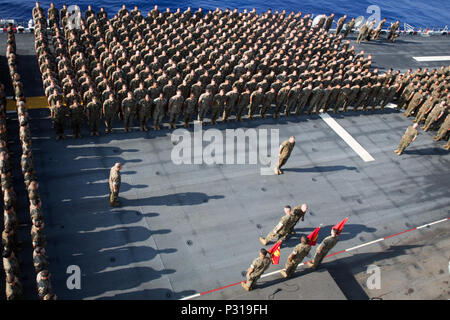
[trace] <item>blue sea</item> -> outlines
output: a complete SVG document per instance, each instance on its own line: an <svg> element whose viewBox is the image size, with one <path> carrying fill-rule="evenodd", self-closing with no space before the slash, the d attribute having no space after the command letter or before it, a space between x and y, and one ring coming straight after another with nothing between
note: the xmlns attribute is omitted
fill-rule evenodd
<svg viewBox="0 0 450 320"><path fill-rule="evenodd" d="M121 0L110 0L96 1L76 0L74 1L40 1L42 8L48 9L50 2L55 3L56 7L61 8L63 3L69 5L76 4L84 11L90 3L96 12L102 5L110 16L115 15L124 2L130 10L137 4L144 16L156 3L162 9L169 8L173 10L177 8L185 9L189 6L194 10L200 7L207 10L217 8L238 8L239 10L255 8L257 12L267 11L267 9L292 11L312 14L314 15L335 13L336 18L346 14L350 17L363 16L368 19L374 12L370 6L378 6L381 18L387 18L387 27L392 22L399 20L402 27L405 22L419 29L431 27L438 28L450 25L450 0L442 0L415 1L407 0L372 0L368 1L364 0L295 0L246 0L208 0L176 1L160 0L125 2ZM19 22L28 21L31 17L31 13L36 1L28 0L0 0L0 19L4 18L15 19Z"/></svg>

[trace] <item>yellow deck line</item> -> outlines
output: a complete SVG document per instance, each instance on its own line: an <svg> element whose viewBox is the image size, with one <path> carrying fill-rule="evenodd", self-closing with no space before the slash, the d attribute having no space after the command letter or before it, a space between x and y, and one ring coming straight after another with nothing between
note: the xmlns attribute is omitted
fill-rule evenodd
<svg viewBox="0 0 450 320"><path fill-rule="evenodd" d="M26 107L29 109L49 108L48 102L46 96L38 96L34 97L26 97ZM15 111L16 109L16 103L14 99L7 99L7 111Z"/></svg>

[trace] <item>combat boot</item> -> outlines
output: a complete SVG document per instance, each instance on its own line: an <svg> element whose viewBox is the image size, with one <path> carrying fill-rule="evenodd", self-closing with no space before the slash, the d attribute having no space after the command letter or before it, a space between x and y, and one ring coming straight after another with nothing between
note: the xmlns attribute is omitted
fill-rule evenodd
<svg viewBox="0 0 450 320"><path fill-rule="evenodd" d="M119 207L120 206L119 202L115 201L110 203L111 207Z"/></svg>
<svg viewBox="0 0 450 320"><path fill-rule="evenodd" d="M245 282L241 282L242 287L247 291L250 291L251 290L250 287L247 286Z"/></svg>
<svg viewBox="0 0 450 320"><path fill-rule="evenodd" d="M280 273L284 278L288 278L288 276L285 270L281 270Z"/></svg>

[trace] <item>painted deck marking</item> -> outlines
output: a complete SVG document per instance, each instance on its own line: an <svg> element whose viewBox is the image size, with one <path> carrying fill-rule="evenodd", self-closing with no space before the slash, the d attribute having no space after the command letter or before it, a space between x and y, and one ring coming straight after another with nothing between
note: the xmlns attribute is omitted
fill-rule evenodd
<svg viewBox="0 0 450 320"><path fill-rule="evenodd" d="M413 57L416 61L421 62L439 61L450 61L450 56L419 56L417 57Z"/></svg>
<svg viewBox="0 0 450 320"><path fill-rule="evenodd" d="M357 141L340 125L327 113L321 113L320 116L346 143L366 162L374 161L375 160Z"/></svg>

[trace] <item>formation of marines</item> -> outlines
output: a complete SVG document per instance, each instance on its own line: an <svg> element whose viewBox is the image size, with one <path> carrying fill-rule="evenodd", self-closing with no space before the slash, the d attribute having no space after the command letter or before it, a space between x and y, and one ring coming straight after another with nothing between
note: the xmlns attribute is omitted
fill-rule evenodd
<svg viewBox="0 0 450 320"><path fill-rule="evenodd" d="M397 108L405 110L404 117L410 117L414 124L408 127L400 142L399 147L394 151L401 156L403 151L411 142L415 140L418 134L417 127L422 124L424 125L420 128L425 131L436 130L437 134L432 138L436 141L443 140L448 140L444 148L450 150L449 134L450 124L449 108L450 102L450 88L449 84L450 78L450 66L432 70L419 68L414 73L410 68L403 76L403 80L400 84L398 89Z"/></svg>
<svg viewBox="0 0 450 320"><path fill-rule="evenodd" d="M160 130L165 121L170 129L175 129L180 119L187 128L195 118L204 125L230 121L233 116L237 122L270 116L274 118L316 114L331 110L335 113L352 111L383 110L389 102L397 101L398 108L408 108L407 114L414 114L423 102L415 92L418 82L421 87L420 95L426 92L439 100L433 107L448 105L448 81L450 67L402 74L391 69L383 74L372 68L372 56L355 50L345 38L354 27L356 19L351 19L343 31L347 16L339 18L335 33L329 32L335 14L323 18L314 27L310 15L272 11L257 14L255 10L240 12L228 9L205 12L200 8L194 13L192 9L160 12L157 6L144 17L136 6L130 11L124 6L110 20L102 7L96 14L90 5L80 20L74 24L66 7L59 11L52 3L46 14L37 2L32 14L35 24L35 47L57 140L64 139L66 123L70 121L74 138L80 138L83 123L87 122L92 137L100 135L100 123L104 121L106 133L112 133L115 119L120 119L126 132L130 132L136 122L142 131L148 131L148 122L152 121L154 130ZM287 239L304 210L285 207L286 215L268 235L260 240L264 246L271 241ZM267 251L263 248L247 273L247 284L243 284L249 290L267 268ZM302 240L288 259L283 276L289 277L309 251L307 237ZM110 173L110 204L117 207L120 184L120 165L115 164ZM374 30L375 21L362 25L357 41L378 39L385 22L384 18ZM324 240L310 266L315 269L337 241L337 234L332 230L332 235ZM292 137L280 146L279 160L274 172L279 175L295 144L296 140ZM397 36L398 21L391 25L388 40L393 42ZM439 118L431 117L424 129L429 130L442 116L439 112ZM400 155L407 145L406 140L397 151ZM431 109L424 114L428 119Z"/></svg>
<svg viewBox="0 0 450 320"><path fill-rule="evenodd" d="M52 4L48 10L48 23L43 9L36 3L33 13L35 24L35 44L45 92L48 99L57 139L64 138L65 123L70 120L74 137L80 137L83 122L88 122L91 136L100 134L100 121L104 120L107 134L111 132L116 117L121 119L126 132L130 131L136 120L141 131L148 131L147 124L152 119L154 129L159 131L165 118L169 129L175 128L180 119L187 128L195 118L205 124L216 124L219 119L227 123L233 115L235 121L271 115L275 117L326 112L347 112L350 106L355 111L379 108L383 109L395 97L401 72L389 71L380 75L377 69L371 70L372 57L362 51L358 53L345 38L355 25L353 18L342 31L347 16L339 18L336 33L328 31L334 19L334 13L313 26L310 14L270 11L258 14L253 10L240 12L228 9L205 12L200 8L194 13L192 9L160 12L157 6L144 17L137 7L130 11L124 6L110 20L103 9L96 13L89 7L75 27L65 6L60 11Z"/></svg>
<svg viewBox="0 0 450 320"><path fill-rule="evenodd" d="M374 28L377 22L376 20L372 20L364 22L359 28L359 32L356 40L359 45L363 41L378 40L385 23L386 23L386 18L383 18L378 24L376 28ZM391 23L389 32L387 36L387 40L391 42L395 42L395 39L398 37L399 21L394 22L396 23ZM354 21L353 24L354 26Z"/></svg>
<svg viewBox="0 0 450 320"><path fill-rule="evenodd" d="M22 153L20 160L21 167L25 185L28 194L30 219L32 224L30 232L33 250L33 262L36 275L37 294L40 299L45 300L55 299L49 278L50 274L48 270L49 261L45 251L46 241L44 230L44 223L41 200L33 163L33 155L31 145L31 135L23 87L17 67L15 36L11 25L7 28L8 36L7 50L6 54L15 98L19 128L19 135ZM9 154L6 126L6 101L3 83L0 87L0 156L1 186L3 195L4 215L4 229L2 233L3 265L6 275L6 299L11 300L24 299L24 294L20 279L20 265L17 254L20 246L17 236L19 223L17 215L17 197L13 188L13 179Z"/></svg>
<svg viewBox="0 0 450 320"><path fill-rule="evenodd" d="M284 207L284 211L285 215L281 218L279 223L275 227L265 238L260 237L260 241L264 246L273 241L285 241L287 237L295 234L294 227L300 219L304 222L304 217L308 209L307 203L292 208L288 205ZM311 249L312 240L308 237L302 236L300 239L300 243L296 245L287 260L284 268L279 273L285 278L290 278L299 265L309 253ZM241 282L241 286L247 291L252 290L257 281L270 266L271 260L266 249L262 248L258 257L254 259L246 274L246 282ZM311 269L315 270L333 247L337 244L339 231L333 227L331 231L331 235L325 238L318 247L313 259L306 263Z"/></svg>

